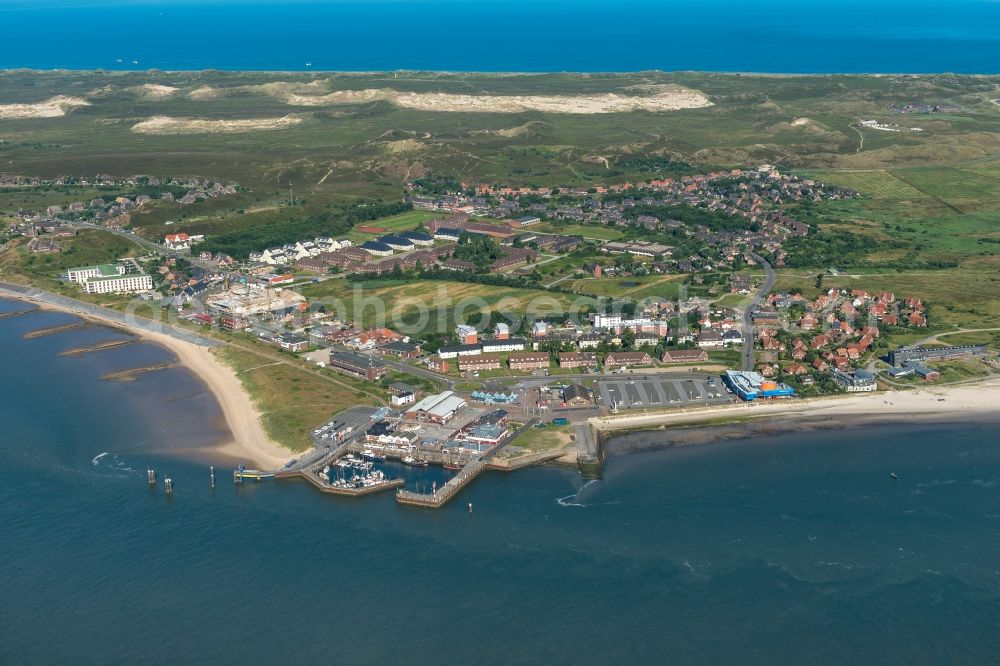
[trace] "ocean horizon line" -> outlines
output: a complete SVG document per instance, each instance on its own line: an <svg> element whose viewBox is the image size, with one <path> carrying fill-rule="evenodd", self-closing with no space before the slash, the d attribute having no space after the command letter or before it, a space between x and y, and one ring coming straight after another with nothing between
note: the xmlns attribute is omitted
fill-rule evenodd
<svg viewBox="0 0 1000 666"><path fill-rule="evenodd" d="M652 74L666 75L683 74L703 74L768 78L813 77L889 77L894 76L927 77L937 76L988 77L1000 76L1000 69L993 71L967 72L947 70L919 71L857 71L841 70L793 72L786 71L746 70L685 68L677 69L642 68L638 69L606 70L541 69L537 70L515 69L464 69L405 68L377 69L263 68L216 67L170 68L151 67L147 68L58 67L0 66L0 73L58 73L131 74L175 74L208 73L351 75L388 74L419 74L497 76L538 76L561 75L586 76L622 76Z"/></svg>

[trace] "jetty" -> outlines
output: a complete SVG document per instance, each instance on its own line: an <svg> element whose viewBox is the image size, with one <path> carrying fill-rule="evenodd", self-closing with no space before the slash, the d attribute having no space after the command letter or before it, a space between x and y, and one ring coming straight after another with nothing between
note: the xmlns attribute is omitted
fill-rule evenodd
<svg viewBox="0 0 1000 666"><path fill-rule="evenodd" d="M38 329L25 333L21 339L31 339L41 337L88 326L88 322L75 322Z"/></svg>
<svg viewBox="0 0 1000 666"><path fill-rule="evenodd" d="M74 356L92 352L96 352L127 345L137 342L139 338L132 338L123 340L113 340L101 343L97 343L92 345L72 349L61 352L59 356Z"/></svg>
<svg viewBox="0 0 1000 666"><path fill-rule="evenodd" d="M177 367L177 364L172 362L164 362L152 365L128 369L105 374L100 379L105 380L132 381L136 375L170 368Z"/></svg>
<svg viewBox="0 0 1000 666"><path fill-rule="evenodd" d="M9 312L0 313L0 318L14 317L23 315L35 311L35 309L31 309L27 310Z"/></svg>

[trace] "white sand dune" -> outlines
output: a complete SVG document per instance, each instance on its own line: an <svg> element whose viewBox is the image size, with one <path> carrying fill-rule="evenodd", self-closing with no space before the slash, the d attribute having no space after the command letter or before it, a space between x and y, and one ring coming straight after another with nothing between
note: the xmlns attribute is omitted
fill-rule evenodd
<svg viewBox="0 0 1000 666"><path fill-rule="evenodd" d="M171 86L156 84L150 84L148 83L129 89L140 97L149 100L162 100L167 99L175 95L179 89L175 87Z"/></svg>
<svg viewBox="0 0 1000 666"><path fill-rule="evenodd" d="M54 118L64 116L74 108L91 105L87 101L79 97L63 96L56 96L44 101L31 104L12 104L0 105L0 119Z"/></svg>
<svg viewBox="0 0 1000 666"><path fill-rule="evenodd" d="M328 81L316 80L307 83L279 82L219 89L205 85L187 94L192 99L205 100L236 93L250 93L265 94L281 100L290 105L312 107L367 103L385 101L404 108L426 111L449 112L514 113L530 111L550 113L595 114L641 111L660 112L712 106L712 102L700 91L676 85L657 85L632 89L639 94L602 93L575 95L513 95L461 94L437 92L403 92L390 88L336 91L323 94L330 86Z"/></svg>
<svg viewBox="0 0 1000 666"><path fill-rule="evenodd" d="M246 133L284 129L301 123L303 118L291 115L274 118L239 119L232 120L222 119L206 119L163 116L155 116L139 122L132 126L131 131L142 134L168 135L185 134Z"/></svg>
<svg viewBox="0 0 1000 666"><path fill-rule="evenodd" d="M698 91L673 85L653 95L625 95L613 93L582 95L534 95L516 96L434 93L401 92L390 89L370 89L358 91L339 91L323 95L311 95L281 92L275 95L293 106L318 106L367 103L375 101L387 101L401 107L423 111L456 112L515 113L530 111L550 113L595 114L641 111L658 112L707 107L713 105L704 94Z"/></svg>

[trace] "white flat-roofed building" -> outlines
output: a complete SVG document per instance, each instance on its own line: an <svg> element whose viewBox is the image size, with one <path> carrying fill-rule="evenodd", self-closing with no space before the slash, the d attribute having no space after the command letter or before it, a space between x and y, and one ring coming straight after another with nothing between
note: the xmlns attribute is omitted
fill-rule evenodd
<svg viewBox="0 0 1000 666"><path fill-rule="evenodd" d="M438 357L441 359L447 359L465 356L474 356L482 354L482 345L478 344L468 344L440 347L438 351Z"/></svg>
<svg viewBox="0 0 1000 666"><path fill-rule="evenodd" d="M91 278L98 277L113 277L125 274L125 267L121 265L105 264L100 265L74 268L67 270L68 279L72 282L82 284Z"/></svg>
<svg viewBox="0 0 1000 666"><path fill-rule="evenodd" d="M521 338L508 338L506 339L496 339L485 341L481 344L483 353L492 353L510 351L523 351L525 348L525 340Z"/></svg>
<svg viewBox="0 0 1000 666"><path fill-rule="evenodd" d="M83 285L86 293L119 293L126 292L147 291L153 289L152 277L147 274L128 274L123 275L104 277L90 277Z"/></svg>

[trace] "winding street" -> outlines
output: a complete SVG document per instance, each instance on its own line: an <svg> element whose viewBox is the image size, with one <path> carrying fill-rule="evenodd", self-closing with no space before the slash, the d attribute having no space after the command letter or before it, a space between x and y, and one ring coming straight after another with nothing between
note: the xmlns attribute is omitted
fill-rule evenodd
<svg viewBox="0 0 1000 666"><path fill-rule="evenodd" d="M775 280L775 274L772 266L763 257L751 252L752 257L759 262L765 271L765 278L763 283L743 312L743 331L744 335L742 368L746 371L753 370L754 335L752 313L759 307L763 300L773 287Z"/></svg>

